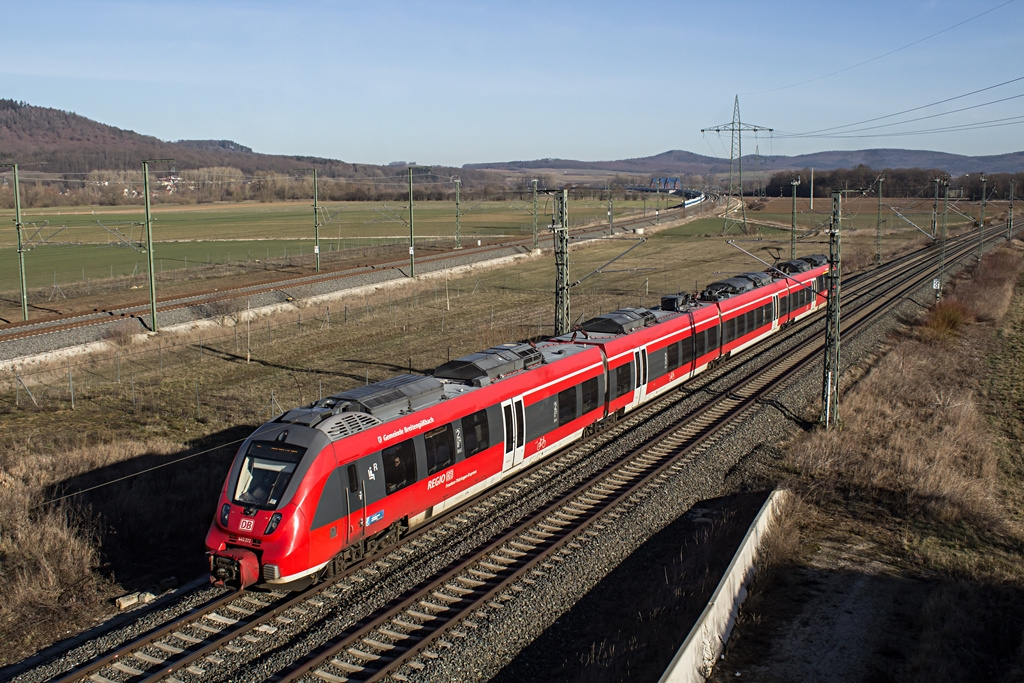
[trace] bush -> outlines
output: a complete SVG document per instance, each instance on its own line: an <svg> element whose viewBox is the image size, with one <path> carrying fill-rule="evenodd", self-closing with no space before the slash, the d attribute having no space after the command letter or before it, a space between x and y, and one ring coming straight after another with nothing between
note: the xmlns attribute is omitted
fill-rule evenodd
<svg viewBox="0 0 1024 683"><path fill-rule="evenodd" d="M933 342L951 338L961 326L971 318L971 313L967 306L955 298L952 298L939 302L930 309L921 325L920 335L923 340Z"/></svg>

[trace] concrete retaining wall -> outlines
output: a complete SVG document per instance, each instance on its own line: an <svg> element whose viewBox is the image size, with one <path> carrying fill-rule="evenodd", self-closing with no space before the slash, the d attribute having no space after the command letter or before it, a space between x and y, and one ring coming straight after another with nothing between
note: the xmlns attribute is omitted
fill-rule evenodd
<svg viewBox="0 0 1024 683"><path fill-rule="evenodd" d="M703 683L710 674L730 635L741 605L747 597L747 585L754 573L754 564L764 536L789 494L787 490L776 490L769 497L757 515L709 602L661 678L659 683Z"/></svg>

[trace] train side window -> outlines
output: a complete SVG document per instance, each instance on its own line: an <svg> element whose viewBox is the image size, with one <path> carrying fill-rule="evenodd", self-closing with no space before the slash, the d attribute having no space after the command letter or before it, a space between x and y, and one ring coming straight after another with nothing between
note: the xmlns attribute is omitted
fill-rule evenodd
<svg viewBox="0 0 1024 683"><path fill-rule="evenodd" d="M620 397L631 392L633 388L633 375L631 363L627 363L616 368L616 397Z"/></svg>
<svg viewBox="0 0 1024 683"><path fill-rule="evenodd" d="M595 377L585 381L582 385L582 414L586 414L598 408L600 403L598 379Z"/></svg>
<svg viewBox="0 0 1024 683"><path fill-rule="evenodd" d="M455 458L455 447L453 430L451 423L432 430L424 434L424 444L426 453L427 471L427 477L454 464Z"/></svg>
<svg viewBox="0 0 1024 683"><path fill-rule="evenodd" d="M462 423L464 434L464 447L465 457L469 457L486 449L490 446L489 429L486 410L481 410L462 418Z"/></svg>
<svg viewBox="0 0 1024 683"><path fill-rule="evenodd" d="M667 348L667 357L666 366L669 371L679 368L680 362L679 342L672 342Z"/></svg>
<svg viewBox="0 0 1024 683"><path fill-rule="evenodd" d="M722 324L723 332L723 343L728 343L732 341L736 338L735 325L735 319L724 320Z"/></svg>
<svg viewBox="0 0 1024 683"><path fill-rule="evenodd" d="M558 426L563 426L577 418L577 402L576 387L573 386L558 393L557 397L558 405Z"/></svg>
<svg viewBox="0 0 1024 683"><path fill-rule="evenodd" d="M417 480L415 457L415 448L412 438L397 444L383 449L382 454L387 494L391 494L413 483Z"/></svg>
<svg viewBox="0 0 1024 683"><path fill-rule="evenodd" d="M680 365L689 365L693 359L693 347L694 337L687 337L680 342L681 346Z"/></svg>
<svg viewBox="0 0 1024 683"><path fill-rule="evenodd" d="M709 352L720 347L720 326L716 325L706 330L707 346L707 351Z"/></svg>

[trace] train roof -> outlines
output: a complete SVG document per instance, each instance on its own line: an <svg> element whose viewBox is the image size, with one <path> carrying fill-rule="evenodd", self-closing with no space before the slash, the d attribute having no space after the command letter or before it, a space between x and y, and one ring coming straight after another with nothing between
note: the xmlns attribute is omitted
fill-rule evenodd
<svg viewBox="0 0 1024 683"><path fill-rule="evenodd" d="M573 332L535 343L507 343L449 361L439 367L430 375L405 374L341 392L283 413L273 422L304 425L326 432L332 440L361 431L524 372L582 353L595 345L651 326L678 315L715 308L710 302L720 301L770 283L772 279L768 274L752 272L713 282L701 293L699 301L685 294L662 297L661 308L626 307L589 319ZM776 264L783 273L797 273L811 270L812 264L823 265L828 260L820 254Z"/></svg>
<svg viewBox="0 0 1024 683"><path fill-rule="evenodd" d="M700 296L701 300L706 301L716 301L753 290L756 286L753 280L746 277L739 276L713 282L707 286Z"/></svg>
<svg viewBox="0 0 1024 683"><path fill-rule="evenodd" d="M800 259L795 259L776 263L775 268L785 274L792 274L804 272L811 269L811 265L810 262Z"/></svg>
<svg viewBox="0 0 1024 683"><path fill-rule="evenodd" d="M772 276L764 272L758 271L752 272L744 273L739 276L750 280L754 283L755 287L759 287L767 285L771 283L773 279Z"/></svg>
<svg viewBox="0 0 1024 683"><path fill-rule="evenodd" d="M815 254L801 257L797 260L803 260L815 267L823 266L828 264L828 257L822 254Z"/></svg>
<svg viewBox="0 0 1024 683"><path fill-rule="evenodd" d="M289 410L277 418L274 422L304 425L325 432L334 440L369 428L461 395L519 373L581 353L590 347L580 344L565 344L548 341L536 344L520 343L505 344L450 361L436 369L433 376L405 374L350 389L321 399L309 405Z"/></svg>
<svg viewBox="0 0 1024 683"><path fill-rule="evenodd" d="M543 356L536 346L525 343L508 343L450 361L438 367L432 375L436 378L442 378L457 381L470 382L485 377L490 380L525 369L531 369L543 363Z"/></svg>

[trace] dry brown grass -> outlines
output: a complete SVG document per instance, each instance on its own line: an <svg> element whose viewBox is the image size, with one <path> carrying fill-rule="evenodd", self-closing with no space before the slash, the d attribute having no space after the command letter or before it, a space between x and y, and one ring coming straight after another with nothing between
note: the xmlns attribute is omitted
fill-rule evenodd
<svg viewBox="0 0 1024 683"><path fill-rule="evenodd" d="M972 274L970 278L957 283L953 298L972 311L980 321L989 322L999 320L1006 314L1014 292L1014 286L1021 267L1021 258L1019 250L1001 249L986 255L981 268Z"/></svg>
<svg viewBox="0 0 1024 683"><path fill-rule="evenodd" d="M842 429L816 433L795 445L791 456L812 499L854 491L902 516L921 517L944 523L964 522L999 528L1002 520L996 494L999 476L998 455L978 397L985 368L982 353L984 330L962 329L974 313L983 321L1006 311L1022 258L1019 253L1006 251L987 257L982 278L958 282L954 296L929 310L919 327L917 338L905 338L842 400ZM933 344L936 339L947 340L947 344Z"/></svg>
<svg viewBox="0 0 1024 683"><path fill-rule="evenodd" d="M841 429L814 432L794 442L779 478L798 493L798 508L791 513L789 541L771 551L741 618L740 637L727 666L758 671L776 681L801 673L772 669L772 633L799 633L800 623L831 623L815 612L816 591L802 589L807 577L826 583L844 575L848 583L862 577L880 587L898 580L902 606L882 618L887 625L883 662L863 662L865 678L880 665L892 679L919 681L974 680L1019 680L1024 668L1024 619L1018 607L1024 590L1024 463L1017 439L1024 431L1019 377L1024 369L1024 291L1012 292L1024 266L1020 250L1000 250L987 257L975 278L959 278L944 302L924 315L915 332L892 339L892 349L842 398ZM1010 312L997 334L991 323ZM798 528L799 546L792 542L792 528ZM876 633L858 634L870 643ZM842 590L839 580L830 590Z"/></svg>
<svg viewBox="0 0 1024 683"><path fill-rule="evenodd" d="M961 347L937 346L908 339L880 361L878 365L842 403L843 429L816 433L793 448L792 460L810 486L809 493L857 490L861 496L867 496L903 515L924 515L945 522L968 519L981 523L998 523L998 514L991 501L997 472L996 455L985 437L986 425L977 402L977 383L968 378L979 377L979 358Z"/></svg>
<svg viewBox="0 0 1024 683"><path fill-rule="evenodd" d="M130 346L136 334L142 333L144 331L137 321L131 320L122 320L107 326L101 336L104 340L108 341L118 347L123 349Z"/></svg>

